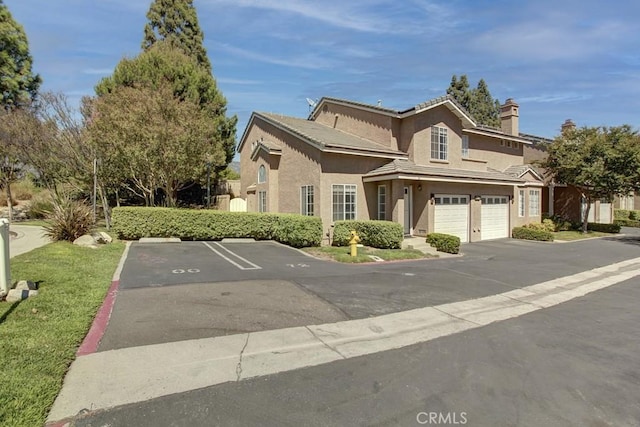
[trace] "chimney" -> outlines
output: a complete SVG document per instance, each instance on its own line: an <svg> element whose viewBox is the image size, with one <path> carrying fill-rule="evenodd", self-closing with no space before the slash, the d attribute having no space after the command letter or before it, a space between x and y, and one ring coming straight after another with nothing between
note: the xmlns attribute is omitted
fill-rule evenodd
<svg viewBox="0 0 640 427"><path fill-rule="evenodd" d="M565 132L572 131L576 129L576 126L574 122L570 119L566 119L564 123L561 126L561 133L564 134Z"/></svg>
<svg viewBox="0 0 640 427"><path fill-rule="evenodd" d="M504 133L510 135L519 136L519 117L518 110L519 106L512 98L508 98L505 102L500 108L501 127Z"/></svg>

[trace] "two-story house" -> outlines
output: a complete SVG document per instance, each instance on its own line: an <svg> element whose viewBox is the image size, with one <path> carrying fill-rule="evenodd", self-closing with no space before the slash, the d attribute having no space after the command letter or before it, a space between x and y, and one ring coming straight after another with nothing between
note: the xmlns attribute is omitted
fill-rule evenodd
<svg viewBox="0 0 640 427"><path fill-rule="evenodd" d="M253 113L238 145L241 161L241 195L247 199L248 211L294 213L320 216L329 235L334 220L373 219L394 221L403 225L406 234L423 236L433 231L456 235L464 242L509 237L512 227L541 220L543 179L535 169L524 163L523 149L535 141L535 137L519 134L519 106L510 98L501 108L502 129L479 126L465 109L449 96L443 96L401 111L334 98L322 98L307 119L257 112Z"/></svg>

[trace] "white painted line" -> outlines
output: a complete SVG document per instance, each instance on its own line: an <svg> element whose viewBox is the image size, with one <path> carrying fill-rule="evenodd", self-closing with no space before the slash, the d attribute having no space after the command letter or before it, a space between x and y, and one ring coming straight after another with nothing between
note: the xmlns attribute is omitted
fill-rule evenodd
<svg viewBox="0 0 640 427"><path fill-rule="evenodd" d="M263 268L253 263L238 255L221 245L217 242L213 242L219 247L240 260L251 266L252 267L245 267L239 264L211 246L206 242L202 243L215 253L227 261L241 270L258 270Z"/></svg>
<svg viewBox="0 0 640 427"><path fill-rule="evenodd" d="M71 418L86 408L96 410L137 402L223 383L314 366L348 358L390 350L428 341L516 317L571 300L640 275L640 258L631 260L488 297L389 314L377 317L326 324L151 345L101 352L78 357L73 363L64 381L64 385L48 417L48 422Z"/></svg>

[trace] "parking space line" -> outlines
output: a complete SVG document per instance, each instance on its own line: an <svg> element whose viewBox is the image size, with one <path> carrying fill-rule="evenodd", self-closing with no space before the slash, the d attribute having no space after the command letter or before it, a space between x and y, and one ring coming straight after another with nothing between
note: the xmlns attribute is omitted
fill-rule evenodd
<svg viewBox="0 0 640 427"><path fill-rule="evenodd" d="M258 270L263 268L249 261L237 254L231 251L223 246L217 242L213 242L214 244L238 259L250 266L251 267L245 267L236 262L219 251L206 242L202 243L215 253L227 261L241 270Z"/></svg>

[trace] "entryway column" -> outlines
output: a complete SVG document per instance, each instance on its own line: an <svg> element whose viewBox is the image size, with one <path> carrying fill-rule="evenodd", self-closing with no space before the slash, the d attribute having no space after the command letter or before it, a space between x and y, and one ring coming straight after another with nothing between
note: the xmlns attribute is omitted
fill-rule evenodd
<svg viewBox="0 0 640 427"><path fill-rule="evenodd" d="M391 194L392 216L392 221L398 223L402 225L404 230L405 214L404 188L405 184L403 180L393 180L391 183Z"/></svg>
<svg viewBox="0 0 640 427"><path fill-rule="evenodd" d="M549 185L548 201L549 211L548 213L551 218L554 214L554 189L555 185L552 181Z"/></svg>

